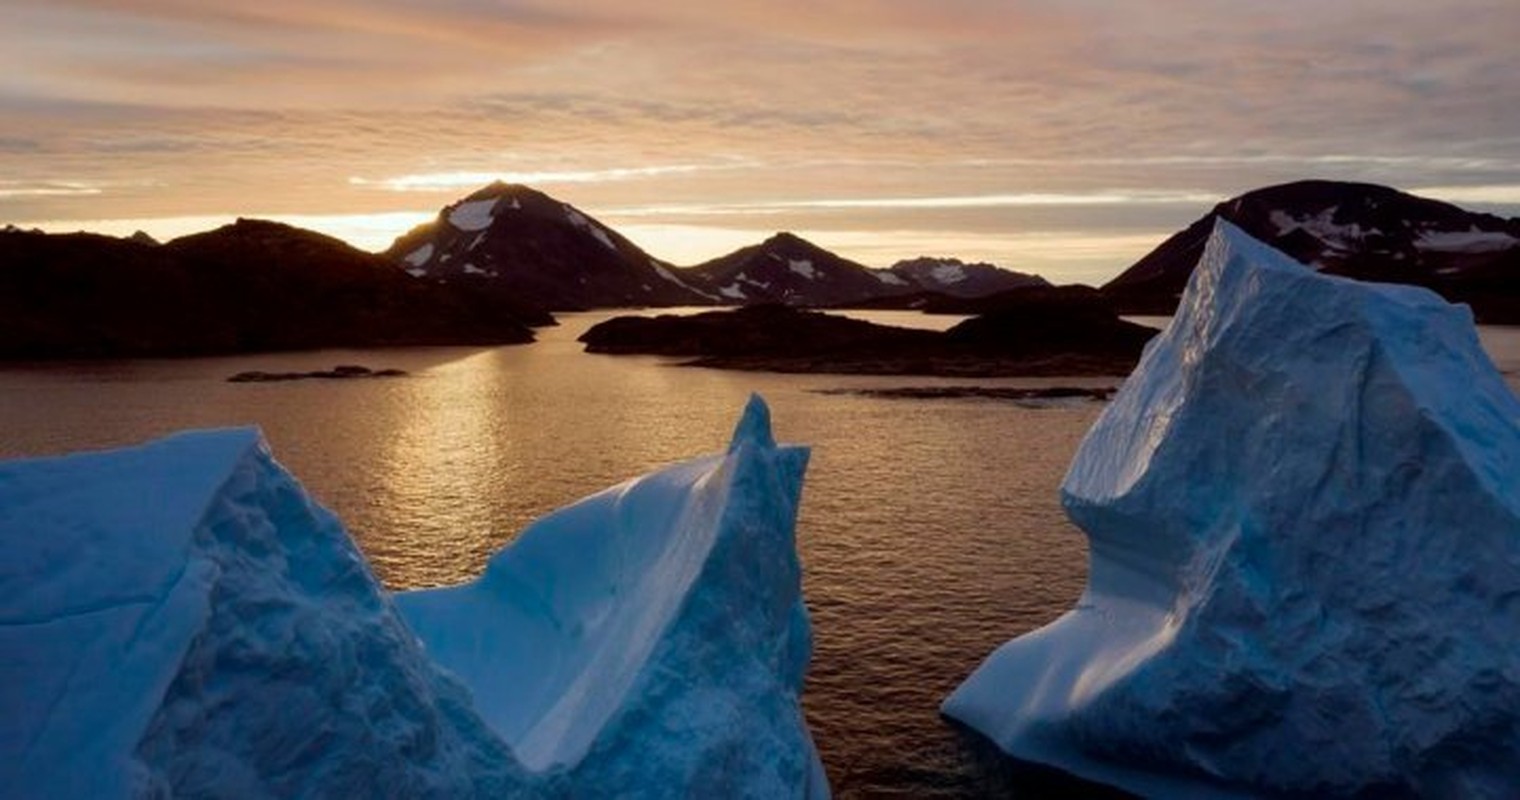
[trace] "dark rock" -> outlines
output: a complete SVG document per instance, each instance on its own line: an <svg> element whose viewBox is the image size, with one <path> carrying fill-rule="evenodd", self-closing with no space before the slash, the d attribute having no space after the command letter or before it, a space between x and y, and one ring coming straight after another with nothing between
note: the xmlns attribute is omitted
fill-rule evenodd
<svg viewBox="0 0 1520 800"><path fill-rule="evenodd" d="M734 369L791 372L981 376L1125 374L1135 365L1144 342L1156 331L1112 318L1096 321L1078 317L1063 322L1059 313L1031 307L1022 312L1008 311L969 320L946 332L899 328L773 304L686 316L619 317L594 326L581 337L588 352L692 357L691 365Z"/></svg>
<svg viewBox="0 0 1520 800"><path fill-rule="evenodd" d="M238 373L228 378L227 382L240 383L265 382L277 382L312 379L336 379L341 380L361 378L383 378L404 376L408 374L403 370L391 368L379 370L372 370L364 366L350 365L339 365L330 370L302 372L281 372L247 371Z"/></svg>
<svg viewBox="0 0 1520 800"><path fill-rule="evenodd" d="M234 224L153 247L125 239L86 234L0 233L0 359L180 356L321 348L405 345L493 345L532 341L531 332L514 320L480 307L451 290L415 280L381 257L359 251L335 239L277 223L241 219Z"/></svg>
<svg viewBox="0 0 1520 800"><path fill-rule="evenodd" d="M1113 387L1060 387L1026 388L970 386L926 386L928 387L850 388L816 390L819 394L841 395L853 395L892 399L992 399L1019 402L1050 400L1077 399L1104 401L1110 400L1117 389Z"/></svg>
<svg viewBox="0 0 1520 800"><path fill-rule="evenodd" d="M1434 290L1450 301L1468 303L1481 323L1520 323L1520 220L1466 211L1456 206L1372 184L1309 180L1258 189L1220 204L1207 215L1172 236L1102 289L1124 314L1172 314L1217 218L1227 219L1252 236L1323 272L1365 280L1420 285Z"/></svg>

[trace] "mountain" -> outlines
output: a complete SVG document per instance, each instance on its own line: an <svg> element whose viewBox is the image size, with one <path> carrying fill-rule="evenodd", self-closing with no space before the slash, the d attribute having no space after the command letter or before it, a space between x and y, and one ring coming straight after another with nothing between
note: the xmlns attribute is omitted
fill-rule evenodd
<svg viewBox="0 0 1520 800"><path fill-rule="evenodd" d="M1372 184L1309 180L1258 189L1219 204L1207 215L1168 239L1102 289L1128 313L1171 313L1217 219L1227 219L1252 236L1325 273L1360 279L1425 286L1454 302L1469 302L1481 322L1520 322L1520 220L1466 211L1456 206Z"/></svg>
<svg viewBox="0 0 1520 800"><path fill-rule="evenodd" d="M11 230L0 232L0 358L173 356L336 347L443 344L500 344L532 341L531 332L513 319L489 312L449 287L431 285L413 278L382 257L360 251L336 239L278 223L242 219L233 224L159 245L90 234L49 234Z"/></svg>
<svg viewBox="0 0 1520 800"><path fill-rule="evenodd" d="M781 303L794 306L840 306L890 295L905 294L917 289L906 280L886 270L874 270L836 255L791 233L779 233L764 241L683 271L684 280L729 303Z"/></svg>
<svg viewBox="0 0 1520 800"><path fill-rule="evenodd" d="M441 210L436 220L418 227L397 239L385 255L416 276L466 287L496 301L555 310L578 310L597 307L699 305L715 301L684 283L668 265L650 256L630 241L574 207L525 186L496 182Z"/></svg>
<svg viewBox="0 0 1520 800"><path fill-rule="evenodd" d="M1007 270L985 263L967 263L955 258L921 257L898 262L888 269L891 273L926 290L963 298L983 297L1014 289L1051 286L1046 280L1039 276Z"/></svg>

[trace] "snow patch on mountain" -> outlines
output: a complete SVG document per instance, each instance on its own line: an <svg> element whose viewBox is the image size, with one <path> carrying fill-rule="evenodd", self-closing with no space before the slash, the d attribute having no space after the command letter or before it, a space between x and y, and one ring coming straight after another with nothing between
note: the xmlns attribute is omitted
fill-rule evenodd
<svg viewBox="0 0 1520 800"><path fill-rule="evenodd" d="M929 273L931 279L940 284L949 285L955 284L965 280L967 276L966 272L961 264L946 264L935 266Z"/></svg>
<svg viewBox="0 0 1520 800"><path fill-rule="evenodd" d="M429 242L418 248L404 258L405 262L413 267L420 267L427 263L432 257L435 250L433 243Z"/></svg>
<svg viewBox="0 0 1520 800"><path fill-rule="evenodd" d="M617 251L617 246L608 233L572 207L565 205L566 218L571 224L588 232L610 250Z"/></svg>
<svg viewBox="0 0 1520 800"><path fill-rule="evenodd" d="M498 202L496 198L463 202L450 211L448 218L449 223L458 230L470 232L485 230L490 227L494 219L493 210Z"/></svg>
<svg viewBox="0 0 1520 800"><path fill-rule="evenodd" d="M788 263L789 269L793 272L808 280L815 280L820 276L815 269L812 261L807 259L791 259Z"/></svg>
<svg viewBox="0 0 1520 800"><path fill-rule="evenodd" d="M1415 241L1415 247L1423 250L1443 252L1470 253L1479 253L1499 251L1520 246L1520 240L1506 232L1481 230L1472 225L1468 231L1423 231Z"/></svg>
<svg viewBox="0 0 1520 800"><path fill-rule="evenodd" d="M1331 206L1312 216L1295 216L1278 209L1271 210L1269 220L1277 229L1279 235L1286 235L1301 229L1326 244L1344 249L1354 246L1370 235L1381 234L1377 229L1363 229L1358 223L1340 224L1333 221L1338 210L1338 206Z"/></svg>

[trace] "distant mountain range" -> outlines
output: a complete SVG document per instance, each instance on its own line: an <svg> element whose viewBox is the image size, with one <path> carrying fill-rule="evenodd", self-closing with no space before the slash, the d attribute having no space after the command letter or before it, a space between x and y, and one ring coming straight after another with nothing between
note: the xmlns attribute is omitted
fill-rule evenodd
<svg viewBox="0 0 1520 800"><path fill-rule="evenodd" d="M1091 297L1056 291L1040 277L950 258L916 258L879 270L845 259L788 232L693 267L681 268L659 260L586 213L526 186L494 183L444 208L435 220L402 235L384 255L367 254L330 237L283 225L248 220L160 245L144 233L125 239L85 234L51 235L8 228L0 233L0 358L200 354L338 346L525 342L532 339L527 327L553 323L549 310L648 306L781 304L806 307L914 308L951 313L987 313L1042 304L1105 303L1126 313L1171 313L1216 218L1222 217L1307 264L1349 277L1422 285L1473 307L1480 321L1520 323L1520 219L1504 219L1370 184L1306 180L1254 191L1225 202L1162 244Z"/></svg>
<svg viewBox="0 0 1520 800"><path fill-rule="evenodd" d="M873 270L823 249L791 233L779 233L764 241L683 271L682 278L728 304L781 303L794 306L840 305L914 291L917 287L888 270Z"/></svg>
<svg viewBox="0 0 1520 800"><path fill-rule="evenodd" d="M928 292L933 292L959 298L980 298L1015 289L1050 287L1049 281L1040 276L1008 270L985 263L967 263L955 258L920 257L898 262L889 268L892 273Z"/></svg>
<svg viewBox="0 0 1520 800"><path fill-rule="evenodd" d="M872 269L839 256L790 233L779 233L762 242L687 269L658 260L589 214L526 186L494 183L443 209L435 220L401 236L385 253L414 276L470 287L475 291L525 306L560 311L615 307L782 303L795 306L838 306L927 291L971 298L1021 286L1045 284L1041 278L957 260L924 258L902 262L889 269Z"/></svg>
<svg viewBox="0 0 1520 800"><path fill-rule="evenodd" d="M54 235L10 229L0 232L0 359L174 356L321 348L399 345L524 343L533 340L529 328L462 293L414 279L383 257L355 249L337 239L277 223L241 220L233 224L159 245L148 241L84 234Z"/></svg>
<svg viewBox="0 0 1520 800"><path fill-rule="evenodd" d="M1466 211L1456 206L1372 184L1311 180L1262 188L1223 202L1184 230L1175 234L1101 289L1123 311L1131 313L1172 313L1217 218L1225 218L1260 240L1324 272L1360 279L1426 286L1452 301L1469 303L1480 321L1520 323L1520 220Z"/></svg>

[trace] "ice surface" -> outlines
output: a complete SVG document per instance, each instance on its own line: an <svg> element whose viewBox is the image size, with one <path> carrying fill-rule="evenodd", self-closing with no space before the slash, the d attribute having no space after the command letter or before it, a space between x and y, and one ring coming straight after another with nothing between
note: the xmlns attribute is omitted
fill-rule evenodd
<svg viewBox="0 0 1520 800"><path fill-rule="evenodd" d="M463 202L450 211L448 219L451 225L462 231L481 231L490 227L493 221L493 210L498 201L497 197L496 198Z"/></svg>
<svg viewBox="0 0 1520 800"><path fill-rule="evenodd" d="M252 429L183 434L128 450L0 463L0 656L0 792L15 798L110 798L134 796L511 796L521 767L471 709L467 693L433 667L335 518L312 502L270 456Z"/></svg>
<svg viewBox="0 0 1520 800"><path fill-rule="evenodd" d="M1354 282L1315 273L1220 221L1171 325L1149 345L1140 365L1083 441L1062 488L1063 504L1090 538L1090 582L1077 607L1050 625L1000 647L944 704L944 712L982 732L1008 753L1151 796L1350 796L1513 797L1520 774L1520 531L1520 405L1479 346L1469 311L1420 288Z"/></svg>
<svg viewBox="0 0 1520 800"><path fill-rule="evenodd" d="M594 495L535 523L492 559L483 577L463 586L401 594L397 602L431 655L473 690L479 712L532 770L564 769L575 786L618 786L622 796L780 797L827 796L827 787L798 704L811 643L792 533L808 451L774 445L764 404L755 397L747 409L727 453L678 464Z"/></svg>
<svg viewBox="0 0 1520 800"><path fill-rule="evenodd" d="M0 795L19 798L232 797L828 797L828 788L799 705L811 644L793 532L808 451L773 443L765 404L755 397L746 410L727 452L671 466L596 495L542 519L492 559L483 577L471 584L392 597L382 590L336 518L312 502L251 429L189 433L126 450L0 464L0 709Z"/></svg>

